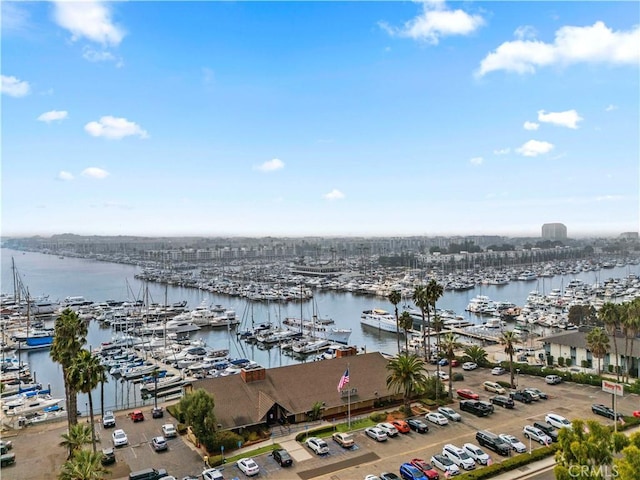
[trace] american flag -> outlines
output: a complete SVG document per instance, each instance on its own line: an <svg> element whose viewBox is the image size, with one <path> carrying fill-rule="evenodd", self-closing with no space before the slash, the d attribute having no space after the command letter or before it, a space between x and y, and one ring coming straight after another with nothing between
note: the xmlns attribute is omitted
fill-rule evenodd
<svg viewBox="0 0 640 480"><path fill-rule="evenodd" d="M343 388L343 387L349 383L349 370L347 367L347 369L341 378L336 389L340 392Z"/></svg>

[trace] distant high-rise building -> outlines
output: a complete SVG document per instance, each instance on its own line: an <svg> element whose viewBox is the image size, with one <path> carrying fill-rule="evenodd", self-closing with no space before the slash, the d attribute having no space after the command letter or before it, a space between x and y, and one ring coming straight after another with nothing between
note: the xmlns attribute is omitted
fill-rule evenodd
<svg viewBox="0 0 640 480"><path fill-rule="evenodd" d="M552 240L567 240L567 229L565 225L561 223L551 223L542 225L542 238Z"/></svg>

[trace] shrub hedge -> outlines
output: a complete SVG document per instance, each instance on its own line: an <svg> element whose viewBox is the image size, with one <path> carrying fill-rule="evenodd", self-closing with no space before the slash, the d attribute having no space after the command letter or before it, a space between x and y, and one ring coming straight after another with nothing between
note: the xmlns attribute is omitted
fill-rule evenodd
<svg viewBox="0 0 640 480"><path fill-rule="evenodd" d="M456 477L459 480L480 480L492 477L498 474L516 469L533 462L546 458L555 454L557 448L555 444L534 449L531 454L527 453L520 454L493 464L489 466L483 467L475 471L469 472Z"/></svg>

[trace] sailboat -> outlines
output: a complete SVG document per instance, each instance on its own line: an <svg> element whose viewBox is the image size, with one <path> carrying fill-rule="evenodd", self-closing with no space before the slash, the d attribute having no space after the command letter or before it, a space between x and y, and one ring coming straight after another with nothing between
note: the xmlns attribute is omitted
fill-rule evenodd
<svg viewBox="0 0 640 480"><path fill-rule="evenodd" d="M352 329L348 328L337 328L333 319L327 318L322 319L317 316L315 300L314 301L314 311L311 320L304 320L302 313L302 301L301 304L301 313L300 318L292 317L285 318L282 323L289 330L298 332L303 336L311 337L316 340L326 340L327 344L334 343L348 344ZM315 349L310 351L317 351Z"/></svg>

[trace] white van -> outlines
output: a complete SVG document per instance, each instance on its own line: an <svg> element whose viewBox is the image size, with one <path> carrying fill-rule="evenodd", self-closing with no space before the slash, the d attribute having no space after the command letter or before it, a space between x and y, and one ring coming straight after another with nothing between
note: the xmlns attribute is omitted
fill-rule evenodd
<svg viewBox="0 0 640 480"><path fill-rule="evenodd" d="M474 459L470 457L468 453L464 450L452 444L447 444L443 446L442 454L458 466L466 470L470 470L475 469L476 464Z"/></svg>
<svg viewBox="0 0 640 480"><path fill-rule="evenodd" d="M506 391L502 386L495 382L489 381L484 381L483 386L484 390L491 392L493 392L499 394L504 394L507 392Z"/></svg>

